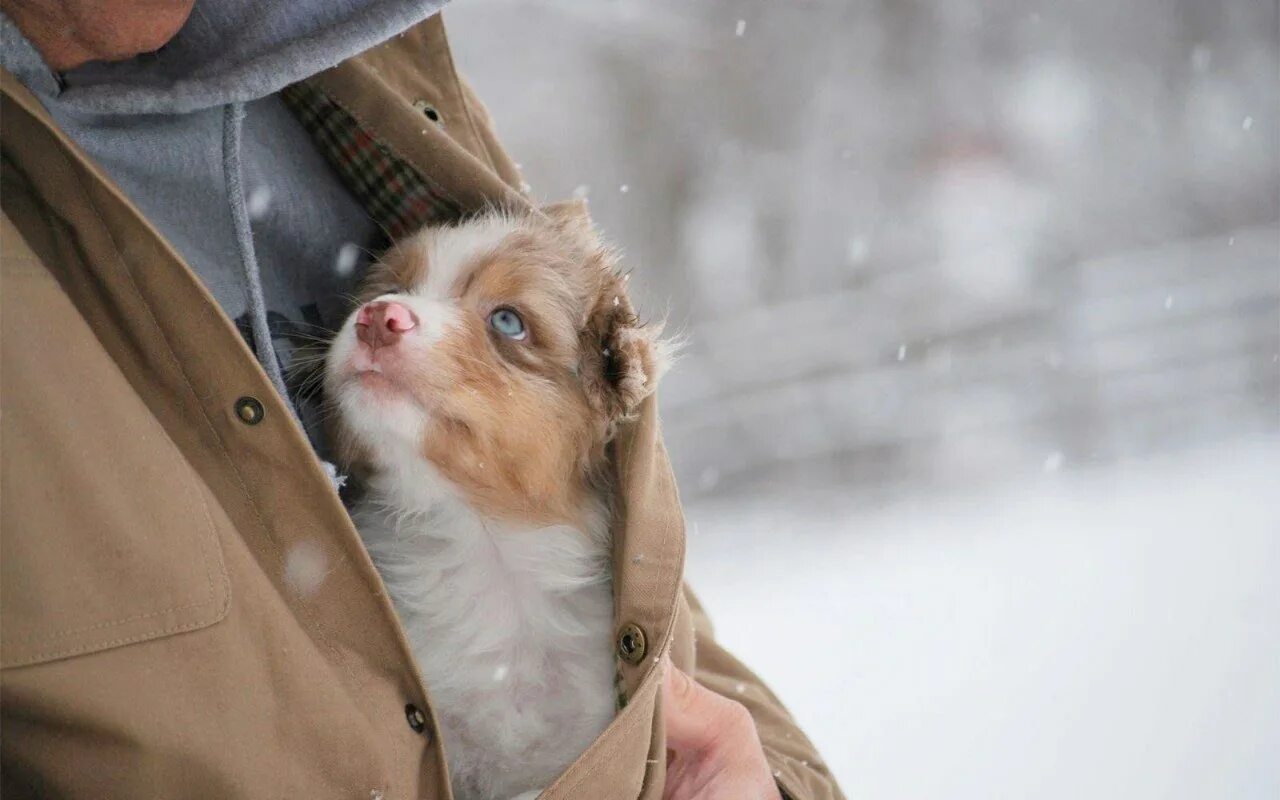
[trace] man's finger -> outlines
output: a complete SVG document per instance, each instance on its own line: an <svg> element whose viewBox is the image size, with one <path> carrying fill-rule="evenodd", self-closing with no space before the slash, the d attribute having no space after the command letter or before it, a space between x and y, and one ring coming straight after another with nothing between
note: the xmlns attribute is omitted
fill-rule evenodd
<svg viewBox="0 0 1280 800"><path fill-rule="evenodd" d="M668 748L680 752L702 752L753 727L749 716L744 707L707 689L668 662L665 663L664 698L665 727Z"/></svg>

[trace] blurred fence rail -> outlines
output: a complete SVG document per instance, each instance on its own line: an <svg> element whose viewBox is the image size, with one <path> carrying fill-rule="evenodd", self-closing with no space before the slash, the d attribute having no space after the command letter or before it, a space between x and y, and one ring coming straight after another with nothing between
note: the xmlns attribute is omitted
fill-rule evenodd
<svg viewBox="0 0 1280 800"><path fill-rule="evenodd" d="M952 481L1107 461L1175 446L1276 429L1280 405L1280 277L1276 261L1280 230L1265 229L1086 261L1059 271L1072 276L1073 289L1056 291L1052 302L1032 302L997 316L979 312L937 320L912 315L907 322L883 314L884 302L863 289L755 311L731 322L714 321L690 328L691 352L682 360L664 395L664 428L681 455L687 486L709 490L723 478L787 466L814 480L813 470L848 470L847 479L870 485L925 478ZM808 470L794 461L818 459Z"/></svg>

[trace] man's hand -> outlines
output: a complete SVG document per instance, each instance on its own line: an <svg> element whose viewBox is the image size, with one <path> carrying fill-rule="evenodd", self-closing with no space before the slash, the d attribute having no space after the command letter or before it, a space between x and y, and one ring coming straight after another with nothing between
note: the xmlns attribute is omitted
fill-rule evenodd
<svg viewBox="0 0 1280 800"><path fill-rule="evenodd" d="M753 721L745 706L706 689L666 660L665 664L664 705L667 748L667 772L663 800L780 800L781 796L766 759Z"/></svg>

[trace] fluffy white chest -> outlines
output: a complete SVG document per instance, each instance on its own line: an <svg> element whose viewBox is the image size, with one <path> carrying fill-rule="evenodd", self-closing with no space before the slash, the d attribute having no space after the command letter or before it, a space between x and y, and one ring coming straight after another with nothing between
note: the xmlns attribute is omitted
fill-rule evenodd
<svg viewBox="0 0 1280 800"><path fill-rule="evenodd" d="M609 724L615 713L615 670L612 649L612 598L609 577L609 549L602 517L597 531L585 532L565 526L523 529L482 519L460 500L447 495L421 512L406 513L376 493L353 511L356 522L407 631L440 721L454 790L460 800L503 800L547 786Z"/></svg>

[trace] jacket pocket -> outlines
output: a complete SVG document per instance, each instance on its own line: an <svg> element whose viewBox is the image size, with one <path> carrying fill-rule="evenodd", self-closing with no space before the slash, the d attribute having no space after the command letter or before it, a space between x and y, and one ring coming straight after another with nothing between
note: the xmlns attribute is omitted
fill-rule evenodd
<svg viewBox="0 0 1280 800"><path fill-rule="evenodd" d="M211 498L201 479L102 346L56 281L39 264L9 260L4 269L0 377L0 437L5 447L0 466L0 609L4 622L0 638L0 667L16 667L94 652L206 627L226 617L230 595Z"/></svg>

